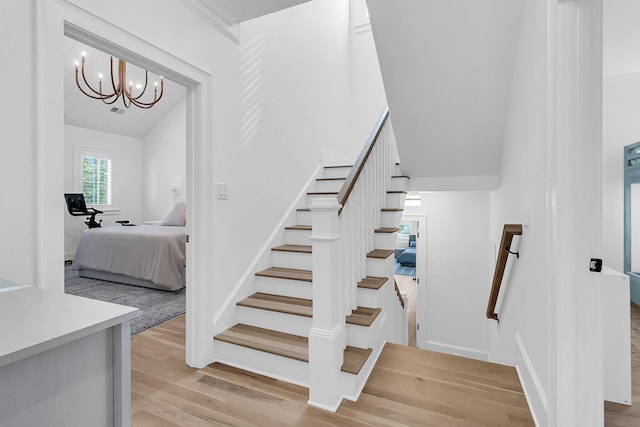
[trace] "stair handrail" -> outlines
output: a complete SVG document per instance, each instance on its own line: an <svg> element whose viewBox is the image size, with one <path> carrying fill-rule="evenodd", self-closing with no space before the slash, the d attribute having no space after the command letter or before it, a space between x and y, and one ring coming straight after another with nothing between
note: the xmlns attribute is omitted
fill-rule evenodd
<svg viewBox="0 0 640 427"><path fill-rule="evenodd" d="M495 310L509 254L515 254L519 259L519 253L515 253L510 250L514 235L522 235L522 224L504 224L502 236L497 258L493 281L486 313L487 318L499 321L498 315Z"/></svg>
<svg viewBox="0 0 640 427"><path fill-rule="evenodd" d="M337 198L338 202L341 206L339 213L341 213L369 157L386 123L389 116L389 110L386 105L374 128L352 168L346 180L338 194Z"/></svg>

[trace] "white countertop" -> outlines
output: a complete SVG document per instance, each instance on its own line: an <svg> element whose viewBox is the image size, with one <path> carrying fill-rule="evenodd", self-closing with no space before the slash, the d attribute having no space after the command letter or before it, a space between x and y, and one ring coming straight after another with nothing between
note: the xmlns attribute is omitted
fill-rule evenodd
<svg viewBox="0 0 640 427"><path fill-rule="evenodd" d="M0 279L0 367L72 341L132 319L140 315L139 309L31 287L19 285Z"/></svg>

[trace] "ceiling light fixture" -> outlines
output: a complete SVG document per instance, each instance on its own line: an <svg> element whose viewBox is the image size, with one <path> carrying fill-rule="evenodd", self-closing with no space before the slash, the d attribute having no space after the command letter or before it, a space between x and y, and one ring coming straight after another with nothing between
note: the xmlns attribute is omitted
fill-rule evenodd
<svg viewBox="0 0 640 427"><path fill-rule="evenodd" d="M126 74L126 62L118 58L118 62L117 83L114 77L113 62L113 56L110 57L110 75L111 79L112 93L104 93L102 86L102 74L97 75L99 76L98 90L95 90L88 82L85 75L85 61L86 53L82 52L82 58L81 71L82 79L84 83L91 93L90 93L81 86L79 79L79 63L75 61L75 78L77 86L82 93L91 98L101 100L106 104L113 104L121 97L125 107L129 108L132 104L143 109L148 109L155 105L163 96L163 90L164 86L162 77L160 77L160 92L158 96L158 83L154 81L154 92L153 101L149 102L144 102L140 99L146 91L148 83L148 71L145 70L145 78L144 87L140 84L136 85L136 88L142 88L142 91L135 97L133 93L133 83L131 80L127 89L126 83L127 81Z"/></svg>

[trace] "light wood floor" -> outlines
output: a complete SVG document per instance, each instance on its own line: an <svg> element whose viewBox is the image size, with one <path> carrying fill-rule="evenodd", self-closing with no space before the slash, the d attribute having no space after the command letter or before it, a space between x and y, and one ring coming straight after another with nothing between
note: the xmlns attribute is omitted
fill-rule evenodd
<svg viewBox="0 0 640 427"><path fill-rule="evenodd" d="M632 371L632 406L623 405L605 402L605 427L623 427L640 426L640 355L632 353L631 357ZM631 308L631 328L640 329L640 308L632 303ZM636 342L635 345L640 347L640 343Z"/></svg>
<svg viewBox="0 0 640 427"><path fill-rule="evenodd" d="M132 337L132 425L137 426L359 426L532 426L533 423L514 368L395 345L386 346L358 402L345 401L335 414L307 406L307 389L218 364L212 364L203 369L191 369L184 364L184 315Z"/></svg>

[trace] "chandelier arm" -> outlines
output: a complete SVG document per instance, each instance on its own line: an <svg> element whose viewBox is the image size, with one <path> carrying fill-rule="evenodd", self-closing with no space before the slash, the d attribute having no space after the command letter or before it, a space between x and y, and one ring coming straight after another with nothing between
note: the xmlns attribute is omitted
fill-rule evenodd
<svg viewBox="0 0 640 427"><path fill-rule="evenodd" d="M103 102L108 105L114 104L119 98L118 96L112 95L113 99L112 100L108 100L108 98L103 99Z"/></svg>
<svg viewBox="0 0 640 427"><path fill-rule="evenodd" d="M131 102L138 107L146 109L150 108L158 102L162 98L163 92L163 85L161 85L161 92L159 97L155 98L154 97L154 101L147 103L133 99L131 99Z"/></svg>
<svg viewBox="0 0 640 427"><path fill-rule="evenodd" d="M108 96L99 96L93 95L84 90L81 86L77 78L76 79L76 84L79 90L85 95L93 99L101 100L105 101L104 100L109 98L114 95Z"/></svg>
<svg viewBox="0 0 640 427"><path fill-rule="evenodd" d="M141 98L144 94L147 88L148 82L148 71L145 71L145 83L143 88L141 92L138 96L130 98L133 100L137 100ZM133 95L133 93L130 94Z"/></svg>
<svg viewBox="0 0 640 427"><path fill-rule="evenodd" d="M86 95L95 99L105 99L110 97L116 94L107 95L97 91L89 84L86 78L85 71L85 62L83 56L82 65L82 78L87 88L97 96L93 96L89 94L84 90L82 88L79 82L78 77L78 71L76 67L76 83L79 89Z"/></svg>
<svg viewBox="0 0 640 427"><path fill-rule="evenodd" d="M113 68L113 58L114 57L110 56L110 77L113 89L114 89L114 93L119 96L121 93L121 87L122 83L123 82L119 81L117 86L116 86L114 77Z"/></svg>

